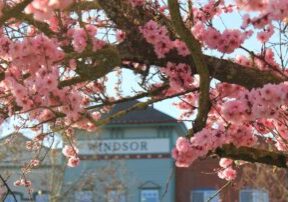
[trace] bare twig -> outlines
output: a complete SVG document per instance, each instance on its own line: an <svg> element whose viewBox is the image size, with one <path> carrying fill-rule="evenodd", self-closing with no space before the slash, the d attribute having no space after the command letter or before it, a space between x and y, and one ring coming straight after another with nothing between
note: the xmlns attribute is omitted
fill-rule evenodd
<svg viewBox="0 0 288 202"><path fill-rule="evenodd" d="M10 193L13 197L15 201L16 202L17 202L17 201L16 197L14 193L10 188L5 179L3 178L1 174L0 173L0 178L7 190L7 196L6 194L5 199L8 195Z"/></svg>

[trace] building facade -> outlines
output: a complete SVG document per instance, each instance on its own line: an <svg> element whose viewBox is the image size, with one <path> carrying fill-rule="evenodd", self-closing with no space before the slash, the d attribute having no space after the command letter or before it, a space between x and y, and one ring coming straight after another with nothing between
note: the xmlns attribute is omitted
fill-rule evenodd
<svg viewBox="0 0 288 202"><path fill-rule="evenodd" d="M221 169L219 165L219 158L207 158L195 161L189 168L176 168L176 196L175 201L178 202L235 202L287 202L288 200L287 171L283 169L277 169L272 167L259 164L244 164L236 168L237 173L237 177L233 182L228 182L219 178L217 174L217 170Z"/></svg>
<svg viewBox="0 0 288 202"><path fill-rule="evenodd" d="M74 194L70 194L66 201L79 201L78 198L88 198L84 201L115 202L157 202L161 201L170 202L175 202L175 169L173 160L171 157L171 151L175 142L177 137L186 133L186 129L183 123L178 123L177 120L151 107L147 107L146 109L133 111L122 117L116 120L112 120L109 124L100 129L97 133L88 133L84 131L78 131L77 136L80 153L81 164L76 168L66 169L63 192L79 182L81 178L86 182L85 173L94 173L87 176L90 183L84 183L84 186L80 185L79 191L75 190ZM113 114L130 107L137 102L128 102L128 103L116 105L110 113Z"/></svg>

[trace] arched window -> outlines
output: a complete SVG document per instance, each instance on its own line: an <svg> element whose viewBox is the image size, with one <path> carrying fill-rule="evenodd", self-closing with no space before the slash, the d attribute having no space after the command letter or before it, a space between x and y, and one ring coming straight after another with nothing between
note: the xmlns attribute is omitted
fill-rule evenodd
<svg viewBox="0 0 288 202"><path fill-rule="evenodd" d="M161 187L157 184L153 182L149 181L147 181L139 187L140 191L140 202L160 202L160 189Z"/></svg>
<svg viewBox="0 0 288 202"><path fill-rule="evenodd" d="M141 197L140 201L143 202L160 202L160 196L159 189L152 188L150 189L142 189L140 195L140 199Z"/></svg>

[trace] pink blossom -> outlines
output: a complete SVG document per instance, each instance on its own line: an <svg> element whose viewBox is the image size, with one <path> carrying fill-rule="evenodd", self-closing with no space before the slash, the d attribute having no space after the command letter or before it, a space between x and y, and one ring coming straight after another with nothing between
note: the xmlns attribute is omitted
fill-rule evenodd
<svg viewBox="0 0 288 202"><path fill-rule="evenodd" d="M233 162L233 160L226 158L221 158L219 164L222 168L226 168L230 166L231 166L231 165Z"/></svg>
<svg viewBox="0 0 288 202"><path fill-rule="evenodd" d="M258 33L257 35L257 39L262 43L266 43L271 37L274 33L274 29L272 25L271 24L268 28L263 31Z"/></svg>
<svg viewBox="0 0 288 202"><path fill-rule="evenodd" d="M124 41L126 37L126 33L121 30L118 30L116 33L116 40L121 43L122 42Z"/></svg>
<svg viewBox="0 0 288 202"><path fill-rule="evenodd" d="M150 21L145 24L144 26L140 27L140 31L143 35L143 36L146 40L146 41L154 46L154 50L158 58L164 58L167 53L171 51L170 50L174 48L174 44L172 40L171 41L168 35L168 31L166 28L166 27L158 25L155 21L150 20Z"/></svg>
<svg viewBox="0 0 288 202"><path fill-rule="evenodd" d="M185 43L181 41L178 39L177 38L174 42L174 45L177 50L179 55L184 56L184 57L190 54L190 52L188 48Z"/></svg>
<svg viewBox="0 0 288 202"><path fill-rule="evenodd" d="M20 180L16 180L13 184L15 185L13 186L21 186L21 181Z"/></svg>
<svg viewBox="0 0 288 202"><path fill-rule="evenodd" d="M77 156L77 155L79 151L75 146L65 145L63 149L62 150L62 154L63 152L64 156L69 157L73 157Z"/></svg>
<svg viewBox="0 0 288 202"><path fill-rule="evenodd" d="M84 29L74 29L72 33L73 33L72 36L73 40L72 43L73 47L76 52L80 53L84 51L87 45L87 38L86 33Z"/></svg>
<svg viewBox="0 0 288 202"><path fill-rule="evenodd" d="M192 76L191 75L191 69L189 65L182 63L176 65L176 64L169 62L168 62L166 67L161 68L161 71L166 74L169 78L169 81L171 88L174 88L179 90L184 89L189 89L195 86L194 80Z"/></svg>
<svg viewBox="0 0 288 202"><path fill-rule="evenodd" d="M139 6L143 6L144 5L146 0L129 0L129 1L132 5L132 6L136 7Z"/></svg>
<svg viewBox="0 0 288 202"><path fill-rule="evenodd" d="M80 159L77 157L70 157L68 160L67 166L68 165L70 167L77 167L80 163Z"/></svg>
<svg viewBox="0 0 288 202"><path fill-rule="evenodd" d="M30 163L33 167L37 167L40 163L41 162L37 159L34 159L30 161Z"/></svg>
<svg viewBox="0 0 288 202"><path fill-rule="evenodd" d="M225 168L225 169L218 172L218 174L219 178L224 179L228 181L234 180L237 176L237 174L236 169L235 171L232 167L229 167Z"/></svg>
<svg viewBox="0 0 288 202"><path fill-rule="evenodd" d="M203 43L208 47L212 49L215 49L223 53L230 53L234 52L234 50L238 48L243 44L245 40L251 36L251 32L241 32L240 30L234 29L225 29L222 33L215 29L210 27L206 28L203 23L199 22L197 23L196 23L192 29L192 32L195 37L196 38Z"/></svg>
<svg viewBox="0 0 288 202"><path fill-rule="evenodd" d="M30 180L22 179L21 178L20 185L20 186L31 187L32 186L32 182Z"/></svg>
<svg viewBox="0 0 288 202"><path fill-rule="evenodd" d="M55 9L61 9L61 10L66 8L74 1L72 0L35 0L25 8L25 12L29 14L33 14L35 19L40 20L42 21L47 20L52 17L53 17L54 13L53 13Z"/></svg>

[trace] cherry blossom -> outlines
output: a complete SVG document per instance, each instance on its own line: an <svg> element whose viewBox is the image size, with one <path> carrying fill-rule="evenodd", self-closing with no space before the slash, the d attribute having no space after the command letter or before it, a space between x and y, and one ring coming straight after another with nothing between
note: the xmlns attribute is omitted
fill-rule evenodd
<svg viewBox="0 0 288 202"><path fill-rule="evenodd" d="M80 159L77 157L70 157L68 160L67 166L68 165L70 167L75 167L79 165L80 163Z"/></svg>

